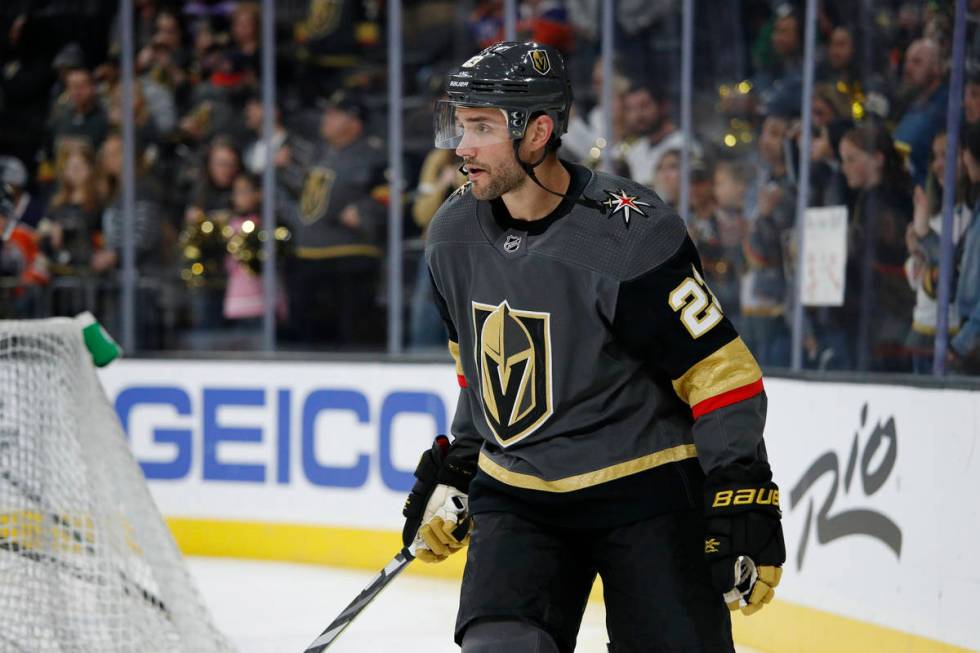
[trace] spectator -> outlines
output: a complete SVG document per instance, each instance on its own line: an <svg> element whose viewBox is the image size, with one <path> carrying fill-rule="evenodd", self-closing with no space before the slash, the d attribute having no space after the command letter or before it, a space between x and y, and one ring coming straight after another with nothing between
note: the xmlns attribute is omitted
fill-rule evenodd
<svg viewBox="0 0 980 653"><path fill-rule="evenodd" d="M101 236L101 215L104 205L104 186L96 164L93 149L86 143L69 142L63 145L59 153L59 163L56 169L56 188L45 217L40 221L38 229L45 250L52 263L57 265L61 273L76 274L88 272L94 251Z"/></svg>
<svg viewBox="0 0 980 653"><path fill-rule="evenodd" d="M907 229L906 240L909 255L905 264L906 277L916 297L907 343L911 357L913 373L931 375L938 311L936 294L939 283L939 270L941 254L941 236L943 223L942 204L947 139L944 131L933 139L930 171L925 189L916 185L913 198L914 206L913 221ZM953 211L953 243L957 243L969 225L972 217L970 208L964 200L964 185L958 183L956 202ZM954 335L960 325L955 301L949 304L949 333ZM961 178L962 170L958 170L957 179Z"/></svg>
<svg viewBox="0 0 980 653"><path fill-rule="evenodd" d="M143 149L156 143L160 138L161 133L153 116L149 110L142 88L140 84L133 84L133 109L134 125L137 149ZM123 93L122 84L117 84L110 93L108 105L107 117L111 128L117 131L121 131L123 127Z"/></svg>
<svg viewBox="0 0 980 653"><path fill-rule="evenodd" d="M832 30L826 48L826 58L816 67L815 78L818 83L825 83L834 87L842 85L846 93L855 91L859 89L860 79L855 61L855 40L852 28L846 25L837 25Z"/></svg>
<svg viewBox="0 0 980 653"><path fill-rule="evenodd" d="M840 312L839 328L845 336L848 357L855 370L902 372L911 369L905 342L913 297L904 278L905 236L911 215L910 183L901 158L884 126L870 121L847 133L841 141L842 168L848 184L856 193L849 215L848 238L844 304Z"/></svg>
<svg viewBox="0 0 980 653"><path fill-rule="evenodd" d="M41 287L49 281L45 258L40 253L34 231L29 225L18 222L18 204L22 204L18 189L10 181L16 174L15 166L3 161L0 176L0 319L19 319L36 317Z"/></svg>
<svg viewBox="0 0 980 653"><path fill-rule="evenodd" d="M690 193L690 213L687 220L688 230L692 240L697 245L701 258L704 279L729 319L733 319L738 313L738 302L739 282L738 269L732 257L733 249L737 250L740 244L737 240L734 248L726 247L722 240L722 230L718 217L718 205L714 191L714 174L710 167L701 159L694 159L691 164Z"/></svg>
<svg viewBox="0 0 980 653"><path fill-rule="evenodd" d="M680 175L681 153L676 149L669 149L661 155L658 161L653 180L653 189L664 202L675 209L678 207L680 191Z"/></svg>
<svg viewBox="0 0 980 653"><path fill-rule="evenodd" d="M939 47L933 40L919 39L910 44L906 53L903 74L903 93L908 103L904 113L894 131L894 139L900 150L907 155L913 181L920 185L924 184L928 168L928 161L932 139L942 128L945 119L948 91L943 79L944 70Z"/></svg>
<svg viewBox="0 0 980 653"><path fill-rule="evenodd" d="M468 24L471 40L476 43L477 48L481 50L493 44L503 40L503 6L501 0L478 0L475 5L469 17Z"/></svg>
<svg viewBox="0 0 980 653"><path fill-rule="evenodd" d="M139 346L143 348L160 348L168 335L164 331L169 324L164 315L173 311L167 300L173 293L162 291L160 286L164 283L164 265L172 261L175 238L173 223L164 219L163 211L152 175L148 174L148 156L137 149L135 160L135 186L133 214L129 215L123 209L122 177L123 167L123 143L120 133L110 132L98 154L99 165L105 177L107 205L101 216L102 243L92 255L91 270L108 280L117 280L124 246L124 226L127 221L132 223L136 270L140 279L137 289L135 316ZM107 329L121 329L122 321L117 286L108 283L108 291L101 299L100 319Z"/></svg>
<svg viewBox="0 0 980 653"><path fill-rule="evenodd" d="M713 189L716 205L714 220L718 239L717 248L716 282L708 281L721 303L726 316L740 329L741 317L740 295L741 289L741 281L745 271L745 265L742 243L749 227L744 213L744 194L749 181L746 167L732 161L722 161L716 165L713 177Z"/></svg>
<svg viewBox="0 0 980 653"><path fill-rule="evenodd" d="M37 226L44 213L44 203L27 190L28 178L27 170L21 160L11 156L0 156L0 184L8 185L10 205L7 218L32 229Z"/></svg>
<svg viewBox="0 0 980 653"><path fill-rule="evenodd" d="M242 58L228 49L217 54L207 81L199 83L193 91L190 103L192 108L179 122L179 127L185 139L191 144L205 143L217 135L231 138L237 146L243 146L248 140L247 130L241 118L245 101L254 81Z"/></svg>
<svg viewBox="0 0 980 653"><path fill-rule="evenodd" d="M184 275L189 284L190 318L191 333L189 342L193 348L213 346L214 330L221 326L224 289L227 280L225 272L225 238L220 236L228 225L232 206L232 186L241 169L238 151L230 140L218 137L212 142L207 152L205 175L192 194L190 203L185 212L186 227L182 235L182 243L192 242L193 248L183 247L184 255L190 248L192 255L185 262L193 276Z"/></svg>
<svg viewBox="0 0 980 653"><path fill-rule="evenodd" d="M45 121L48 114L50 99L49 92L54 81L44 40L36 22L24 15L15 18L8 31L6 40L0 38L0 152L28 163L33 161L36 153L45 141Z"/></svg>
<svg viewBox="0 0 980 653"><path fill-rule="evenodd" d="M748 167L734 160L722 160L716 164L714 173L713 184L714 195L717 203L717 215L721 239L726 247L735 247L740 249L747 227L744 205L746 190L750 180Z"/></svg>
<svg viewBox="0 0 980 653"><path fill-rule="evenodd" d="M658 162L663 153L671 149L680 149L683 145L683 134L675 125L668 112L669 107L664 95L647 86L635 86L624 95L623 106L624 135L628 146L626 158L631 178L644 185L651 185ZM700 148L692 144L695 155L700 155Z"/></svg>
<svg viewBox="0 0 980 653"><path fill-rule="evenodd" d="M235 333L231 335L235 349L260 349L265 295L260 265L256 264L259 253L248 243L262 243L256 238L249 239L249 234L257 234L261 224L260 212L262 201L262 195L258 178L242 172L234 181L232 197L232 213L229 226L233 241L236 234L241 234L245 237L237 242L233 252L231 245L225 260L225 267L228 279L224 296L223 313L225 319L234 326ZM283 295L279 295L278 309L281 314L284 308Z"/></svg>
<svg viewBox="0 0 980 653"><path fill-rule="evenodd" d="M308 12L306 18L294 26L294 34L298 62L297 81L301 97L311 100L318 96L324 96L343 86L344 77L349 74L351 68L357 66L364 54L377 47L381 41L381 27L379 23L380 3L361 0L337 0L327 3L322 0L308 0Z"/></svg>
<svg viewBox="0 0 980 653"><path fill-rule="evenodd" d="M138 53L136 61L136 69L151 112L162 133L168 133L176 126L177 103L185 101L190 90L190 82L187 70L191 62L187 51L184 47L180 25L176 16L168 11L162 11L156 19L156 31L151 42Z"/></svg>
<svg viewBox="0 0 980 653"><path fill-rule="evenodd" d="M968 63L966 67L964 94L963 102L964 122L967 127L969 127L980 124L980 62L974 61Z"/></svg>
<svg viewBox="0 0 980 653"><path fill-rule="evenodd" d="M155 18L155 29L151 40L138 52L135 62L136 74L148 74L158 81L168 86L175 87L183 82L185 75L183 70L189 61L188 54L184 48L181 26L177 16L169 11L161 11Z"/></svg>
<svg viewBox="0 0 980 653"><path fill-rule="evenodd" d="M385 156L375 139L365 133L366 110L361 100L339 91L331 97L323 114L320 132L326 147L309 171L292 217L294 255L287 270L289 288L303 289L290 295L290 312L295 337L303 344L319 343L332 347L380 344L376 300L381 263L380 230L384 217L383 207L376 198L387 191L382 185Z"/></svg>
<svg viewBox="0 0 980 653"><path fill-rule="evenodd" d="M854 127L854 123L849 118L834 120L818 128L811 142L810 206L822 207L847 204L849 196L846 180L840 169L839 144L843 135Z"/></svg>
<svg viewBox="0 0 980 653"><path fill-rule="evenodd" d="M237 149L232 141L223 137L217 137L209 146L205 161L205 175L193 192L190 203L185 212L185 221L198 222L216 211L224 215L219 218L223 222L231 205L232 186L241 169L240 158Z"/></svg>
<svg viewBox="0 0 980 653"><path fill-rule="evenodd" d="M950 343L950 359L960 371L973 375L980 374L980 220L977 216L977 190L980 186L980 129L972 127L964 134L963 164L971 186L971 199L973 203L972 220L963 237L962 257L960 261L956 299L956 304L960 320L960 330Z"/></svg>
<svg viewBox="0 0 980 653"><path fill-rule="evenodd" d="M847 97L843 95L833 86L826 84L816 84L813 90L812 106L811 110L812 126L817 129L825 126L835 120L848 119L852 115Z"/></svg>
<svg viewBox="0 0 980 653"><path fill-rule="evenodd" d="M244 122L253 140L245 147L243 159L246 169L252 174L257 175L261 174L265 167L267 159L266 145L263 139L263 106L261 97L257 95L251 95L245 103ZM279 169L288 163L290 156L290 149L287 143L289 135L282 122L280 110L276 107L274 111L273 133L274 165Z"/></svg>
<svg viewBox="0 0 980 653"><path fill-rule="evenodd" d="M194 85L198 84L208 79L217 65L217 61L221 51L218 35L214 32L209 22L205 20L200 20L191 25L192 41L192 51L187 70L189 82Z"/></svg>
<svg viewBox="0 0 980 653"><path fill-rule="evenodd" d="M453 150L434 149L427 155L423 164L412 212L415 223L422 231L423 239L429 223L440 206L454 189L465 183L466 179L459 170L459 162ZM422 256L419 261L411 303L411 316L409 342L414 349L435 348L444 348L446 343L445 327L434 302L427 264Z"/></svg>
<svg viewBox="0 0 980 653"><path fill-rule="evenodd" d="M109 134L99 152L99 163L105 178L107 205L101 216L102 245L93 255L91 267L95 272L104 273L118 268L123 242L123 223L125 219L122 202L123 144L122 137L117 131ZM134 213L132 217L137 269L144 275L159 275L162 255L160 248L163 237L163 231L168 225L162 218L160 205L157 201L155 191L146 180L144 158L137 153L135 170L136 185Z"/></svg>
<svg viewBox="0 0 980 653"><path fill-rule="evenodd" d="M235 53L242 61L243 68L251 74L254 78L258 77L261 68L260 53L260 41L261 9L258 2L246 0L238 3L232 12L230 30Z"/></svg>
<svg viewBox="0 0 980 653"><path fill-rule="evenodd" d="M786 275L787 259L786 245L795 221L795 205L796 187L786 163L784 150L790 124L788 115L771 114L764 119L758 142L758 161L756 201L750 209L750 227L743 244L747 269L742 281L740 300L742 320L742 336L748 346L763 367L786 367L790 360L790 336L786 320L789 283Z"/></svg>
<svg viewBox="0 0 980 653"><path fill-rule="evenodd" d="M80 68L85 68L86 62L85 54L78 42L72 41L62 47L52 61L51 65L57 75L55 82L50 89L50 105L65 104L68 99L65 93L67 89L67 77L70 71Z"/></svg>
<svg viewBox="0 0 980 653"><path fill-rule="evenodd" d="M756 50L757 71L752 80L752 91L759 96L764 104L768 104L773 96L786 92L785 88L795 88L801 85L802 76L801 49L802 39L801 22L793 6L788 2L780 2L775 10L769 42L770 47Z"/></svg>
<svg viewBox="0 0 980 653"><path fill-rule="evenodd" d="M66 77L66 99L64 103L56 105L49 124L56 151L65 140L81 141L88 144L89 148L93 151L100 146L109 130L108 119L99 102L91 72L86 68L79 67L68 71Z"/></svg>
<svg viewBox="0 0 980 653"><path fill-rule="evenodd" d="M134 35L135 45L138 50L150 43L155 33L159 8L157 0L134 0ZM116 44L121 43L121 34L120 17L117 13L111 28L111 43Z"/></svg>
<svg viewBox="0 0 980 653"><path fill-rule="evenodd" d="M596 167L601 159L602 150L606 145L604 117L601 104L595 104L584 118L573 109L567 132L562 138L562 155L578 161L585 165ZM619 75L614 75L612 93L612 120L613 142L622 143L625 130L624 119L624 96L629 87L628 79ZM601 99L601 92L603 81L601 60L596 60L593 70L592 88L597 100ZM622 159L622 151L616 152L619 167L626 168L626 163Z"/></svg>
<svg viewBox="0 0 980 653"><path fill-rule="evenodd" d="M518 31L527 35L527 39L537 43L551 45L566 54L573 48L575 36L574 29L569 20L568 11L563 0L532 0L521 7L521 18L518 25Z"/></svg>
<svg viewBox="0 0 980 653"><path fill-rule="evenodd" d="M809 207L849 206L853 197L841 168L840 157L840 143L843 135L855 127L854 122L846 118L831 121L817 132L812 141L811 154L811 175ZM805 362L807 366L825 370L841 370L851 363L842 353L847 347L842 342L845 336L839 325L838 308L821 306L805 309L805 332L803 342L807 357Z"/></svg>

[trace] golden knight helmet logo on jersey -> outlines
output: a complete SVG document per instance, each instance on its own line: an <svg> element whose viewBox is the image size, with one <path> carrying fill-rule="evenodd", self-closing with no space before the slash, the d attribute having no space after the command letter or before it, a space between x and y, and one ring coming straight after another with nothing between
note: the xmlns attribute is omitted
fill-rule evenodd
<svg viewBox="0 0 980 653"><path fill-rule="evenodd" d="M520 441L538 429L553 413L551 367L550 314L546 313L512 309L506 300L495 306L473 302L474 331L476 335L476 361L480 379L480 394L486 421L499 443L505 447Z"/></svg>
<svg viewBox="0 0 980 653"><path fill-rule="evenodd" d="M307 175L300 200L300 217L303 223L308 225L316 222L324 216L329 203L331 194L336 177L336 173L332 170L320 167L313 167Z"/></svg>

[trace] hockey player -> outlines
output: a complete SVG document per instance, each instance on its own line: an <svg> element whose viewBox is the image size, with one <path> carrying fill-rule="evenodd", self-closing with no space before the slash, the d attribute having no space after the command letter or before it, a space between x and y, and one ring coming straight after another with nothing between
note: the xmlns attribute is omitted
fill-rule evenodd
<svg viewBox="0 0 980 653"><path fill-rule="evenodd" d="M436 299L448 331L460 387L451 441L443 435L422 455L405 509L404 542L416 541L421 559L438 562L470 542L454 639L465 653L572 651L595 574L602 576L611 651L732 652L730 609L751 614L771 600L785 556L777 486L772 481L762 436L767 405L760 370L704 281L699 257L680 218L651 191L628 180L558 160L556 153L568 122L571 93L562 56L548 45L509 42L492 46L463 63L448 79L448 97L436 110L436 146L456 149L470 180L445 202L431 223L426 254Z"/></svg>

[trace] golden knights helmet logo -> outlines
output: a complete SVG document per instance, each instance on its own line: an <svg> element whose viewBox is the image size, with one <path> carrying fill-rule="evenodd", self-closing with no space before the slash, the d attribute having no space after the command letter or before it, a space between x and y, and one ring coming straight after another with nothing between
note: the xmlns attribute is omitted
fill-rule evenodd
<svg viewBox="0 0 980 653"><path fill-rule="evenodd" d="M553 413L550 326L550 313L513 310L505 300L498 306L473 303L474 332L476 336L475 353L485 419L500 444L505 447L520 441L538 429Z"/></svg>
<svg viewBox="0 0 980 653"><path fill-rule="evenodd" d="M538 73L545 76L551 69L551 64L547 52L542 49L535 49L530 51L530 55L533 68Z"/></svg>

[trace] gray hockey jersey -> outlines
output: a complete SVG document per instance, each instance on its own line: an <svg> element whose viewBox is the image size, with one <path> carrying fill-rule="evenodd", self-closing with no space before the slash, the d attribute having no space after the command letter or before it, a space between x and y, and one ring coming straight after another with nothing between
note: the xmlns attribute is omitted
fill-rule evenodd
<svg viewBox="0 0 980 653"><path fill-rule="evenodd" d="M613 526L671 510L700 507L703 474L727 464L765 459L763 432L766 404L761 371L702 278L700 260L680 218L651 191L631 181L562 162L572 175L568 195L551 215L535 222L512 219L502 201L478 201L464 185L445 202L431 223L425 252L436 296L447 329L461 390L452 429L455 444L478 468L470 487L470 511L512 510L543 521L570 525Z"/></svg>

